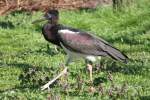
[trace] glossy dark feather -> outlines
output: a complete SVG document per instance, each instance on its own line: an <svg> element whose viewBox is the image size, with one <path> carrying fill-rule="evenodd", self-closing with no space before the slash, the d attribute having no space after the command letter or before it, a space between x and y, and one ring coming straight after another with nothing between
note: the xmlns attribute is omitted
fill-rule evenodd
<svg viewBox="0 0 150 100"><path fill-rule="evenodd" d="M49 24L45 24L47 25L44 25L42 32L46 40L52 43L61 47L60 43L62 43L65 47L66 48L71 51L77 53L88 55L101 56L109 56L114 59L117 60L124 62L127 62L128 57L117 49L111 45L106 41L101 38L96 37L86 32L73 28L64 26L60 24L55 25ZM77 34L72 34L65 32L67 33L59 33L57 32L61 30L68 30L75 33Z"/></svg>
<svg viewBox="0 0 150 100"><path fill-rule="evenodd" d="M51 24L48 23L44 25L42 29L42 34L43 34L45 39L50 42L56 45L61 47L60 42L57 36L58 28L59 27L56 27Z"/></svg>
<svg viewBox="0 0 150 100"><path fill-rule="evenodd" d="M79 31L75 34L65 33L61 33L60 31L59 35L61 43L68 49L71 51L78 53L84 54L86 55L103 56L109 56L114 59L117 60L124 62L127 62L127 56L122 53L117 49L110 45L109 43L102 39L91 35L91 34L85 32L81 32Z"/></svg>

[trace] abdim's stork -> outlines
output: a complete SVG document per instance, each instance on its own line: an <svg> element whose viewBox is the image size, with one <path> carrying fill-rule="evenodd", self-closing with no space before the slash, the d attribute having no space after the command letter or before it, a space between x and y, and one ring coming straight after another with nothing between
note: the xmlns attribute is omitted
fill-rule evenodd
<svg viewBox="0 0 150 100"><path fill-rule="evenodd" d="M90 33L73 28L67 27L58 23L59 17L59 12L56 10L50 10L44 15L44 19L48 20L48 23L43 26L42 32L46 40L64 49L64 50L67 54L68 58L67 57L66 65L68 65L73 59L74 58L83 58L87 61L88 61L87 65L90 73L90 80L92 81L92 62L96 61L96 58L100 56L107 56L119 61L126 63L127 63L128 57L117 49L101 38L99 38L90 34ZM67 71L67 66L58 76L51 81L46 84L41 88L43 89L48 88L50 84L51 84L62 75ZM39 20L37 21L42 21L43 19Z"/></svg>

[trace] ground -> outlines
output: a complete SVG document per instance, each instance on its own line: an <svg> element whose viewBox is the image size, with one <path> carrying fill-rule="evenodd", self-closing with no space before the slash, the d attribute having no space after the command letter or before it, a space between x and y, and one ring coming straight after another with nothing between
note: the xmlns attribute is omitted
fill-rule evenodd
<svg viewBox="0 0 150 100"><path fill-rule="evenodd" d="M150 86L149 88L150 80L150 16L150 5L148 0L139 0L138 3L131 6L118 12L117 11L113 11L111 7L99 7L95 10L81 11L61 11L60 17L61 23L70 26L84 30L89 31L98 36L103 38L113 45L118 48L126 54L130 59L128 64L124 64L120 63L108 58L102 58L102 60L96 62L93 74L94 82L92 85L89 81L89 75L87 71L83 60L75 62L68 66L69 70L68 77L63 77L56 82L52 85L49 91L41 91L40 87L63 69L63 64L65 61L65 53L60 48L59 52L56 52L53 45L45 41L41 33L41 29L42 25L47 22L38 23L33 26L32 21L40 18L44 13L38 12L31 13L25 12L17 11L10 14L6 16L0 16L0 99L4 100L19 99L23 100L32 99L30 100L57 99L69 100L71 99L76 100L81 99L94 100L101 99L105 100L110 99L137 99L150 100Z"/></svg>

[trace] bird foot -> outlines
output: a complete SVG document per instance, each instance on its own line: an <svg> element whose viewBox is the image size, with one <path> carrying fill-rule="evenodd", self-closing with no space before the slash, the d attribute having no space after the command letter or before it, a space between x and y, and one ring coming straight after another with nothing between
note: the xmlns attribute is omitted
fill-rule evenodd
<svg viewBox="0 0 150 100"><path fill-rule="evenodd" d="M96 89L92 86L90 86L88 90L90 93L95 93L96 91Z"/></svg>
<svg viewBox="0 0 150 100"><path fill-rule="evenodd" d="M67 67L65 67L65 68L58 76L54 78L46 84L41 87L41 90L45 90L47 87L49 90L49 86L53 83L59 78L63 75L67 73Z"/></svg>

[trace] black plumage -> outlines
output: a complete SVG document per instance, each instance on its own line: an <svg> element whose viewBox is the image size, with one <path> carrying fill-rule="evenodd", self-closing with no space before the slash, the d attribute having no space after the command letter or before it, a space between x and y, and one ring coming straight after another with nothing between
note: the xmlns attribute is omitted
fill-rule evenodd
<svg viewBox="0 0 150 100"><path fill-rule="evenodd" d="M98 38L86 32L80 32L77 34L69 34L69 36L66 32L66 34L58 34L60 38L61 39L59 39L61 43L71 51L87 55L100 56L109 56L114 59L117 60L127 63L127 61L128 57L123 53L119 50L114 47L107 42L101 38Z"/></svg>
<svg viewBox="0 0 150 100"><path fill-rule="evenodd" d="M49 23L45 24L42 30L42 32L46 40L56 45L61 47L60 43L61 43L68 49L73 52L74 52L87 55L100 56L109 56L114 59L117 60L127 63L127 61L128 57L123 53L119 50L111 45L106 41L99 37L94 36L87 32L81 31L77 29L72 28L64 26L60 24L53 25ZM70 34L64 33L66 34L59 33L59 30L67 30L74 32L78 34Z"/></svg>

